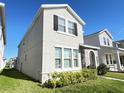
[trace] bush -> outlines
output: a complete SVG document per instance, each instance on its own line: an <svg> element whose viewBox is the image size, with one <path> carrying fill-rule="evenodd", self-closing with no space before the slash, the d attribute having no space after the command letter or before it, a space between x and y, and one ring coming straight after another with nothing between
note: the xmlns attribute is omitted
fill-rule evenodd
<svg viewBox="0 0 124 93"><path fill-rule="evenodd" d="M44 83L44 87L52 88L59 87L67 86L71 84L75 84L83 82L87 80L96 79L96 70L92 69L84 69L78 72L62 72L58 73L54 72L56 73L51 73L49 76L52 78L48 80Z"/></svg>
<svg viewBox="0 0 124 93"><path fill-rule="evenodd" d="M52 80L50 79L46 81L43 86L46 87L51 88L55 88L56 86L56 80Z"/></svg>
<svg viewBox="0 0 124 93"><path fill-rule="evenodd" d="M98 75L102 75L106 74L109 69L109 67L108 69L106 65L102 63L103 64L100 64L97 68L97 73Z"/></svg>
<svg viewBox="0 0 124 93"><path fill-rule="evenodd" d="M82 74L85 80L93 80L97 78L96 69L82 69Z"/></svg>

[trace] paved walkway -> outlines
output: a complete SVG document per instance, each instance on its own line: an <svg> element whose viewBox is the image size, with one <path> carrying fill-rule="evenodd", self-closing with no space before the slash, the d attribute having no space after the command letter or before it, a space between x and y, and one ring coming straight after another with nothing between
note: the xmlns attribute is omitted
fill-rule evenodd
<svg viewBox="0 0 124 93"><path fill-rule="evenodd" d="M124 82L124 80L115 78L108 77L104 76L99 76L106 79L107 79L120 81Z"/></svg>

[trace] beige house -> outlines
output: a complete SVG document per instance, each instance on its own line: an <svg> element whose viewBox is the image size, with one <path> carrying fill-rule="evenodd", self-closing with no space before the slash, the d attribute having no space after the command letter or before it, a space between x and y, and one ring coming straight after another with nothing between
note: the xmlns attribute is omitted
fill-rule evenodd
<svg viewBox="0 0 124 93"><path fill-rule="evenodd" d="M98 47L91 46L87 45L84 45L84 41L83 34L84 33L83 28L85 24L85 23L74 11L69 5L65 4L48 4L46 5L42 5L34 18L32 23L24 37L18 47L18 56L17 69L22 72L37 80L38 80L43 83L43 82L49 78L47 74L54 72L73 71L77 71L81 70L82 67L90 66L95 67L97 67L98 59Z"/></svg>
<svg viewBox="0 0 124 93"><path fill-rule="evenodd" d="M106 64L110 69L112 71L124 71L123 62L124 64L124 47L120 41L120 43L122 46L119 45L119 41L115 43L113 47L113 38L109 31L106 29L104 29L100 31L86 36L84 38L85 44L96 46L101 48L99 49L98 53L99 57L99 64L102 63Z"/></svg>
<svg viewBox="0 0 124 93"><path fill-rule="evenodd" d="M6 44L6 40L5 31L5 5L2 3L0 3L0 70L4 68L5 64L3 61L4 52L4 48Z"/></svg>

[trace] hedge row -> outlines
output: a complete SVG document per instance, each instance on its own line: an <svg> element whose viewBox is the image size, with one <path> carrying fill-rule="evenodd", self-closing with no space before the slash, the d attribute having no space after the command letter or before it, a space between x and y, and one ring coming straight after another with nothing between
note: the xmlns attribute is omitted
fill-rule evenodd
<svg viewBox="0 0 124 93"><path fill-rule="evenodd" d="M97 78L96 74L96 70L94 69L82 69L81 71L77 72L63 72L57 73L57 72L49 74L50 77L52 77L43 84L44 87L53 88L67 86L71 84L75 84L83 82L87 80L93 80Z"/></svg>

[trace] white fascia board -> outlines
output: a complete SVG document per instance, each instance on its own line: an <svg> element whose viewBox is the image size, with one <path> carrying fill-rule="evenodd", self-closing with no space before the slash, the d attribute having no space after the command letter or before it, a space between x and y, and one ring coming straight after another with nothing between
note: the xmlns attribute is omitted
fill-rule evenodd
<svg viewBox="0 0 124 93"><path fill-rule="evenodd" d="M107 28L104 29L104 30L99 33L101 33L106 31L113 40L113 37L110 32L109 32Z"/></svg>
<svg viewBox="0 0 124 93"><path fill-rule="evenodd" d="M99 47L89 45L79 44L82 46L88 48L95 49L99 50L101 48Z"/></svg>

